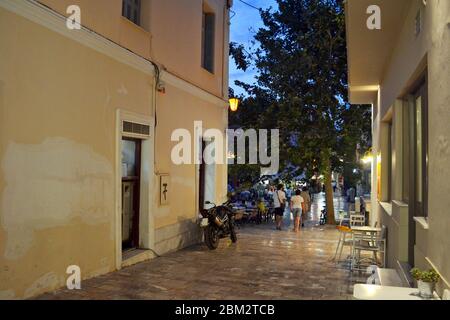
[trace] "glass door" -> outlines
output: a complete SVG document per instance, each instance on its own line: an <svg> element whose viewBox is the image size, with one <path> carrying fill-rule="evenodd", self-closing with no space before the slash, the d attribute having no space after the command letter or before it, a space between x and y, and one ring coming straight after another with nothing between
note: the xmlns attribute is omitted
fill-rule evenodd
<svg viewBox="0 0 450 320"><path fill-rule="evenodd" d="M123 138L122 143L122 250L137 248L139 245L139 212L140 198L141 146L141 140L128 138Z"/></svg>

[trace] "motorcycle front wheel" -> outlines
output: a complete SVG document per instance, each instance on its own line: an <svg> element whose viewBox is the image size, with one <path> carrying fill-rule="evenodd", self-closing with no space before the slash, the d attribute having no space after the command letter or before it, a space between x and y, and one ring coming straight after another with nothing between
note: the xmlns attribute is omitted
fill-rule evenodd
<svg viewBox="0 0 450 320"><path fill-rule="evenodd" d="M214 250L217 249L219 242L220 239L219 238L217 227L215 227L215 226L211 224L207 226L205 230L205 242L207 246L210 250Z"/></svg>
<svg viewBox="0 0 450 320"><path fill-rule="evenodd" d="M230 221L230 236L232 243L236 243L237 241L237 237L234 224Z"/></svg>

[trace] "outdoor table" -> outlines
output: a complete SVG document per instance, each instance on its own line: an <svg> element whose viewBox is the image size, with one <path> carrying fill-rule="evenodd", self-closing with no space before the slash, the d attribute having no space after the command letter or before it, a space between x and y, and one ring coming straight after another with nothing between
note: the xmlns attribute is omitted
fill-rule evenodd
<svg viewBox="0 0 450 320"><path fill-rule="evenodd" d="M353 231L360 232L367 232L372 233L381 232L381 228L372 227L368 226L353 226L352 228L351 226L352 233Z"/></svg>
<svg viewBox="0 0 450 320"><path fill-rule="evenodd" d="M429 299L423 298L419 296L419 291L417 288L385 286L365 284L356 284L354 287L353 297L360 300L439 300L436 296Z"/></svg>
<svg viewBox="0 0 450 320"><path fill-rule="evenodd" d="M352 236L351 261L350 269L353 270L354 266L356 262L355 249L354 251L355 245L355 239L354 235L355 233L360 234L364 234L364 240L369 241L374 241L377 233L379 233L383 230L381 228L366 226L352 226L351 229Z"/></svg>

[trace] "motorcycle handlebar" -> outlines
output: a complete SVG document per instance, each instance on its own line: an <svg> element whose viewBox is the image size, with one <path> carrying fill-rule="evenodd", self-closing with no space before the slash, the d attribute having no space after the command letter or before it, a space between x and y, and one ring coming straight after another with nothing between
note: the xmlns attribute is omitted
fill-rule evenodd
<svg viewBox="0 0 450 320"><path fill-rule="evenodd" d="M227 200L227 201L220 205L219 206L229 206L231 204L231 200ZM204 203L206 204L210 204L214 206L214 207L218 207L218 205L215 204L215 203L208 201Z"/></svg>
<svg viewBox="0 0 450 320"><path fill-rule="evenodd" d="M209 204L213 205L213 208L223 207L227 208L230 212L234 214L235 213L231 205L231 199L228 200L222 204L220 205L219 206L214 203L213 203L209 201L205 202L205 204Z"/></svg>

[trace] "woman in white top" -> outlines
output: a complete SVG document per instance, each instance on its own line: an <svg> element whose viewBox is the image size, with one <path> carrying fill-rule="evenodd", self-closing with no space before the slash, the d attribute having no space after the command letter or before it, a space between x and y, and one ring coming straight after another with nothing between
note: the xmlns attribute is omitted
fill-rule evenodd
<svg viewBox="0 0 450 320"><path fill-rule="evenodd" d="M284 186L281 184L278 185L278 189L273 195L273 200L275 212L276 229L278 230L282 230L281 228L282 220L284 213L286 201L286 195L284 191Z"/></svg>
<svg viewBox="0 0 450 320"><path fill-rule="evenodd" d="M297 232L299 231L300 219L302 214L302 210L303 212L305 208L304 198L301 196L301 192L300 190L296 190L295 194L291 199L290 208L293 214L294 220L294 227L293 231Z"/></svg>

